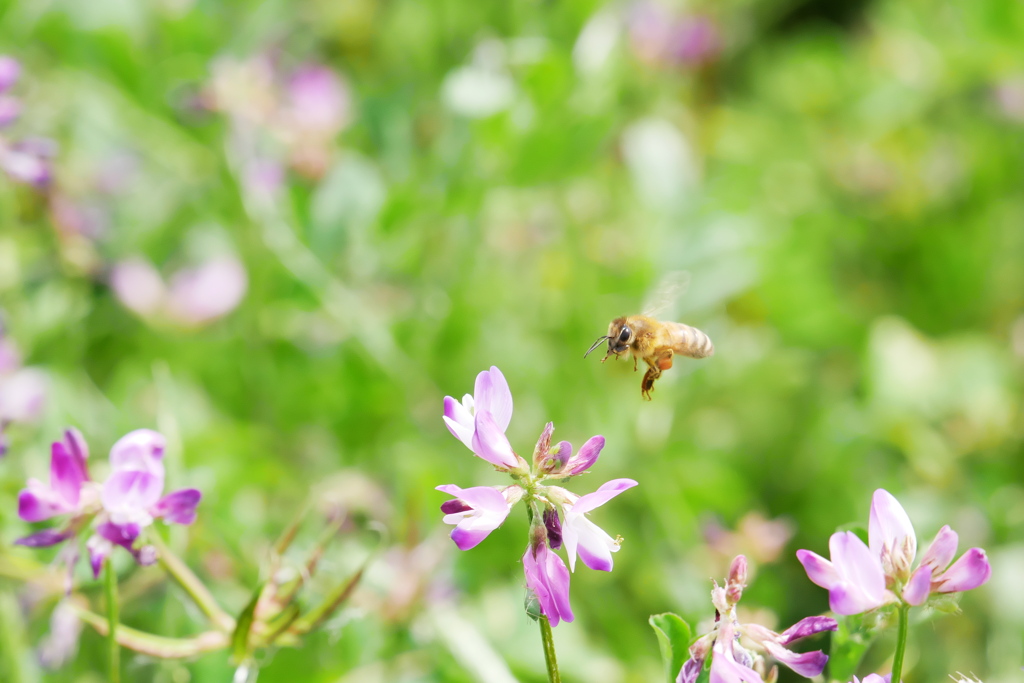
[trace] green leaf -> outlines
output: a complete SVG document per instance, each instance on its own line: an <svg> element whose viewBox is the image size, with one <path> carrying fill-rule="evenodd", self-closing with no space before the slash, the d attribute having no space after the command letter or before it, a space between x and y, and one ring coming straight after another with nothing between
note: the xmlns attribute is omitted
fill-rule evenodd
<svg viewBox="0 0 1024 683"><path fill-rule="evenodd" d="M883 613L868 613L837 618L838 630L832 634L828 665L829 680L849 681L856 672L859 664L870 645L878 628L884 624Z"/></svg>
<svg viewBox="0 0 1024 683"><path fill-rule="evenodd" d="M666 672L668 683L674 683L677 676L689 654L689 648L691 637L691 630L688 624L678 615L671 613L665 613L651 616L648 621L657 635L662 655L666 665Z"/></svg>
<svg viewBox="0 0 1024 683"><path fill-rule="evenodd" d="M240 664L246 660L250 653L250 644L249 640L256 609L265 584L261 583L256 587L248 604L238 617L236 622L236 626L231 639L231 646L233 659L236 664Z"/></svg>

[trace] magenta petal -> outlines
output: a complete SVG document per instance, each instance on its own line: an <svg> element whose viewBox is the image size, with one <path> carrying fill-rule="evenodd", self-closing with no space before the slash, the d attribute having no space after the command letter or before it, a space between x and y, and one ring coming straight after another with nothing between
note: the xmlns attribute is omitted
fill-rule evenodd
<svg viewBox="0 0 1024 683"><path fill-rule="evenodd" d="M89 455L88 446L80 431L73 427L65 429L62 441L69 452L75 460L79 462L84 472L86 471L86 465ZM86 473L86 479L89 479Z"/></svg>
<svg viewBox="0 0 1024 683"><path fill-rule="evenodd" d="M134 542L141 532L140 526L134 523L126 524L115 524L110 522L106 522L96 526L96 533L101 537L114 544L130 549Z"/></svg>
<svg viewBox="0 0 1024 683"><path fill-rule="evenodd" d="M441 504L440 511L446 515L467 511L472 509L471 506L457 499L451 499Z"/></svg>
<svg viewBox="0 0 1024 683"><path fill-rule="evenodd" d="M90 566L92 570L94 578L98 578L104 562L112 549L111 544L104 539L94 536L87 542L87 548Z"/></svg>
<svg viewBox="0 0 1024 683"><path fill-rule="evenodd" d="M15 541L15 545L19 545L27 547L48 547L57 544L75 535L66 531L60 531L52 529L48 529L37 532L26 537L21 538Z"/></svg>
<svg viewBox="0 0 1024 683"><path fill-rule="evenodd" d="M837 621L834 618L822 616L812 616L803 619L781 633L779 640L779 644L784 646L803 638L825 631L836 631L838 627Z"/></svg>
<svg viewBox="0 0 1024 683"><path fill-rule="evenodd" d="M798 550L796 556L803 566L810 580L815 584L823 588L830 589L840 581L839 575L831 562L811 551L807 550Z"/></svg>
<svg viewBox="0 0 1024 683"><path fill-rule="evenodd" d="M110 464L116 470L129 470L147 472L163 477L164 471L162 460L166 446L166 438L161 434L153 430L145 429L139 429L128 433L116 442L110 451Z"/></svg>
<svg viewBox="0 0 1024 683"><path fill-rule="evenodd" d="M187 525L192 524L196 518L196 508L202 496L201 492L196 489L182 489L168 494L159 500L153 507L151 512L154 517L162 517L166 522Z"/></svg>
<svg viewBox="0 0 1024 683"><path fill-rule="evenodd" d="M494 465L501 467L514 468L518 465L518 461L505 434L499 427L489 412L478 410L475 417L476 432L473 439L473 452L480 457Z"/></svg>
<svg viewBox="0 0 1024 683"><path fill-rule="evenodd" d="M969 590L980 586L987 582L991 575L991 567L984 550L977 548L971 548L941 575L935 579L938 583L936 591L941 593L958 592Z"/></svg>
<svg viewBox="0 0 1024 683"><path fill-rule="evenodd" d="M904 539L909 539L909 547L907 548L908 562L912 562L916 554L916 535L909 518L905 511L896 498L884 489L878 489L873 493L869 522L869 545L872 552L875 556L881 558L882 548L886 547L894 551L900 551L904 543Z"/></svg>
<svg viewBox="0 0 1024 683"><path fill-rule="evenodd" d="M51 447L51 487L72 509L79 504L81 487L85 479L85 473L82 467L83 463L70 452L63 442L54 442Z"/></svg>
<svg viewBox="0 0 1024 683"><path fill-rule="evenodd" d="M767 651L776 659L804 677L810 678L821 674L828 660L828 656L819 650L806 653L795 653L768 640L764 645Z"/></svg>
<svg viewBox="0 0 1024 683"><path fill-rule="evenodd" d="M941 528L923 556L920 563L922 566L927 565L932 569L933 574L938 574L948 567L955 556L958 545L958 535L947 525Z"/></svg>
<svg viewBox="0 0 1024 683"><path fill-rule="evenodd" d="M457 527L451 531L450 537L459 549L463 551L469 550L480 544L494 529L470 529Z"/></svg>
<svg viewBox="0 0 1024 683"><path fill-rule="evenodd" d="M37 480L32 479L28 481L28 486L19 493L18 504L18 514L21 519L28 522L36 522L45 520L57 515L69 513L74 509L54 490L45 486Z"/></svg>
<svg viewBox="0 0 1024 683"><path fill-rule="evenodd" d="M472 444L475 427L473 416L467 408L450 396L446 396L444 400L444 421L450 432L468 448L472 449Z"/></svg>
<svg viewBox="0 0 1024 683"><path fill-rule="evenodd" d="M541 611L549 620L551 626L556 626L562 621L571 622L574 618L569 601L569 572L562 560L545 545L537 547L536 558L529 547L523 557L524 570L528 587L537 598Z"/></svg>
<svg viewBox="0 0 1024 683"><path fill-rule="evenodd" d="M570 476L581 474L590 468L597 460L605 444L605 440L603 436L598 435L592 437L586 441L575 456L570 459L567 465L567 472Z"/></svg>

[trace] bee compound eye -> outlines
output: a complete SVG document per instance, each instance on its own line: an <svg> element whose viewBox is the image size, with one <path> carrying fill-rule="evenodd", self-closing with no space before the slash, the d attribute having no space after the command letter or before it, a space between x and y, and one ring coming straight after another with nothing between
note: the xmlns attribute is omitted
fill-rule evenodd
<svg viewBox="0 0 1024 683"><path fill-rule="evenodd" d="M625 343L629 340L631 333L630 329L628 327L624 326L621 331L618 338L619 342Z"/></svg>

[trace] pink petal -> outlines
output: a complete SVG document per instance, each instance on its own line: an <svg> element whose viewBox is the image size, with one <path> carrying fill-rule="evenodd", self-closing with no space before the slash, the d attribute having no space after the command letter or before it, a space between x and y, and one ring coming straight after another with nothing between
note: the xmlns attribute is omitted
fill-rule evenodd
<svg viewBox="0 0 1024 683"><path fill-rule="evenodd" d="M915 606L919 606L927 599L930 592L932 577L932 570L930 566L922 565L915 570L910 579L904 587L902 593L903 599L909 604Z"/></svg>
<svg viewBox="0 0 1024 683"><path fill-rule="evenodd" d="M149 511L158 501L162 492L163 484L162 478L147 472L127 470L114 472L105 483L101 492L101 503L117 522L137 521L149 517Z"/></svg>
<svg viewBox="0 0 1024 683"><path fill-rule="evenodd" d="M126 470L148 472L156 475L163 479L164 469L162 461L166 445L166 438L158 432L148 429L138 429L127 434L117 441L112 448L110 454L110 463L114 470Z"/></svg>
<svg viewBox="0 0 1024 683"><path fill-rule="evenodd" d="M21 65L17 60L9 56L4 55L0 55L0 92L4 92L17 82L21 72Z"/></svg>
<svg viewBox="0 0 1024 683"><path fill-rule="evenodd" d="M15 541L15 545L19 545L27 547L48 547L59 543L73 536L73 532L63 531L59 531L52 529L48 529L37 532L26 537L21 538Z"/></svg>
<svg viewBox="0 0 1024 683"><path fill-rule="evenodd" d="M840 581L839 575L831 562L811 551L807 550L798 550L796 556L803 566L810 580L815 584L826 589L830 589Z"/></svg>
<svg viewBox="0 0 1024 683"><path fill-rule="evenodd" d="M36 522L45 520L57 515L70 513L75 509L66 502L57 492L34 479L30 479L27 487L19 493L18 504L18 514L21 519L28 522Z"/></svg>
<svg viewBox="0 0 1024 683"><path fill-rule="evenodd" d="M523 562L527 585L537 598L542 613L546 616L553 627L562 621L571 622L574 618L569 601L569 572L560 558L549 550L545 544L537 547L536 558L529 547L523 557Z"/></svg>
<svg viewBox="0 0 1024 683"><path fill-rule="evenodd" d="M908 516L896 498L883 489L877 489L873 495L869 521L869 543L872 553L877 557L881 557L883 546L895 552L901 552L905 539L909 539L908 556L907 564L911 563L916 555L916 535Z"/></svg>
<svg viewBox="0 0 1024 683"><path fill-rule="evenodd" d="M838 627L837 621L833 618L821 616L812 616L803 619L781 633L779 640L779 644L784 646L803 638L825 631L836 631Z"/></svg>
<svg viewBox="0 0 1024 683"><path fill-rule="evenodd" d="M513 401L506 379L497 367L492 366L489 371L482 372L478 375L474 390L474 399L477 413L484 411L489 412L502 432L508 428L513 410Z"/></svg>
<svg viewBox="0 0 1024 683"><path fill-rule="evenodd" d="M229 313L237 307L243 299L248 287L247 273L241 261L231 255L212 259L195 268L180 270L171 277L167 300L168 313L179 322L188 325L204 324Z"/></svg>
<svg viewBox="0 0 1024 683"><path fill-rule="evenodd" d="M717 643L713 652L710 673L710 683L763 683L761 677L752 669L735 661L731 654L727 652Z"/></svg>
<svg viewBox="0 0 1024 683"><path fill-rule="evenodd" d="M984 550L977 548L971 548L941 575L935 578L938 584L935 590L940 593L959 592L973 589L982 585L987 582L991 575L991 567Z"/></svg>
<svg viewBox="0 0 1024 683"><path fill-rule="evenodd" d="M830 552L832 561L842 579L850 582L863 592L868 601L884 604L885 598L885 576L879 559L853 532L835 533L830 540Z"/></svg>
<svg viewBox="0 0 1024 683"><path fill-rule="evenodd" d="M450 432L458 439L471 449L475 426L473 415L460 403L450 396L446 396L444 400L444 421Z"/></svg>
<svg viewBox="0 0 1024 683"><path fill-rule="evenodd" d="M488 411L478 409L475 418L476 431L473 440L473 452L480 457L496 466L514 468L518 465L518 461L505 434Z"/></svg>
<svg viewBox="0 0 1024 683"><path fill-rule="evenodd" d="M139 257L134 257L116 264L110 269L109 282L115 296L122 305L137 315L148 316L158 313L164 305L166 290L163 280L154 266L148 261Z"/></svg>
<svg viewBox="0 0 1024 683"><path fill-rule="evenodd" d="M166 522L187 525L192 524L196 518L196 509L202 495L198 489L182 489L168 494L162 498L152 507L151 514L155 517L162 517Z"/></svg>
<svg viewBox="0 0 1024 683"><path fill-rule="evenodd" d="M930 566L934 575L943 571L952 561L955 556L958 545L958 535L947 525L941 528L921 559L921 565Z"/></svg>
<svg viewBox="0 0 1024 683"><path fill-rule="evenodd" d="M605 444L605 440L603 436L598 435L592 437L585 442L578 453L574 457L570 458L566 466L566 473L570 476L581 474L595 464Z"/></svg>
<svg viewBox="0 0 1024 683"><path fill-rule="evenodd" d="M607 502L624 491L637 485L636 481L626 478L622 478L608 481L600 487L595 492L581 496L577 502L572 506L572 513L577 515L589 512Z"/></svg>
<svg viewBox="0 0 1024 683"><path fill-rule="evenodd" d="M51 489L67 503L70 508L76 508L80 499L80 490L86 478L83 468L84 462L77 458L71 453L63 442L54 442L51 447Z"/></svg>
<svg viewBox="0 0 1024 683"><path fill-rule="evenodd" d="M800 675L809 678L820 675L829 659L822 651L814 651L806 653L796 653L769 641L764 644L767 651L776 659L787 666Z"/></svg>

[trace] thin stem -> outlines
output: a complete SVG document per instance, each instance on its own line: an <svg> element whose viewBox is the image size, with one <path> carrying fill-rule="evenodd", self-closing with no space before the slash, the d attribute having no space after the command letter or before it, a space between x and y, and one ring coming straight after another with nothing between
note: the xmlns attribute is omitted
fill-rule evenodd
<svg viewBox="0 0 1024 683"><path fill-rule="evenodd" d="M119 614L117 576L109 557L106 562L105 573L105 589L107 608L107 633L109 676L110 683L120 683L120 647L117 640L117 634Z"/></svg>
<svg viewBox="0 0 1024 683"><path fill-rule="evenodd" d="M222 609L208 589L183 561L175 555L163 541L159 533L149 533L148 538L157 549L160 564L185 591L216 627L227 632L232 632L235 627L235 620Z"/></svg>
<svg viewBox="0 0 1024 683"><path fill-rule="evenodd" d="M539 621L548 676L550 683L560 683L561 680L557 664L552 631L548 618L545 616L541 615L538 620Z"/></svg>
<svg viewBox="0 0 1024 683"><path fill-rule="evenodd" d="M166 659L189 658L207 652L223 649L229 645L228 635L218 631L208 631L187 639L169 638L139 631L119 623L116 629L116 637L120 646L155 658ZM68 603L75 611L81 620L91 626L102 636L107 636L109 632L109 623L104 617L88 610L72 600Z"/></svg>
<svg viewBox="0 0 1024 683"><path fill-rule="evenodd" d="M898 610L898 629L896 649L894 656L891 680L895 683L900 683L908 636L909 618L910 605L905 604L901 604Z"/></svg>

